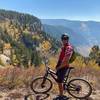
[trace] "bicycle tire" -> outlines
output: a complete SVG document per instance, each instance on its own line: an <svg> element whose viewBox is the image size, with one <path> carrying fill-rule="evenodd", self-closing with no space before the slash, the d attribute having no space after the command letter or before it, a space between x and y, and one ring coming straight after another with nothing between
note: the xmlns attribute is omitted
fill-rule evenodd
<svg viewBox="0 0 100 100"><path fill-rule="evenodd" d="M42 91L38 90L35 90L36 87L33 86L35 85L37 81L41 81L37 84L40 85L41 85L41 83L44 78L45 77L41 76L36 78L31 82L31 84L30 85L33 92L38 93L46 93L51 90L51 89L53 85L52 81L48 78L46 78L46 84L46 85L45 85L47 89ZM47 84L48 83L49 81L49 84ZM42 88L42 87L41 86L41 88Z"/></svg>
<svg viewBox="0 0 100 100"><path fill-rule="evenodd" d="M92 88L91 85L89 84L90 83L83 79L73 79L68 82L68 89L67 90L68 90L68 92L73 97L78 99L85 99L91 95L92 92ZM87 89L89 88L89 92L83 96L76 96L75 94L72 93L73 90L71 91L70 87L71 87L72 83L75 85L76 85L74 82L77 81L84 83L83 85L87 85L88 86L88 88L86 88ZM78 84L80 84L78 83ZM78 85L77 85L78 86ZM79 85L80 86L80 85ZM82 88L82 87L81 87Z"/></svg>

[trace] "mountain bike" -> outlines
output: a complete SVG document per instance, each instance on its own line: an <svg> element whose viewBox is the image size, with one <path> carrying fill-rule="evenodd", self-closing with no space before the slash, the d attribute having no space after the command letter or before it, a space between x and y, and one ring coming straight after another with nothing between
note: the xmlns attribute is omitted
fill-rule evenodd
<svg viewBox="0 0 100 100"><path fill-rule="evenodd" d="M69 67L67 70L67 72L64 79L63 83L63 87L65 91L66 91L73 97L79 99L84 99L90 96L92 92L92 88L90 84L85 80L81 78L77 78L69 80L68 81L70 73L74 68L75 67ZM39 93L45 93L49 92L52 88L53 84L52 80L49 78L48 79L49 74L57 83L57 79L56 72L50 69L50 68L45 61L46 71L44 76L41 76L37 77L31 82L31 86L30 84L32 90L34 91L32 92Z"/></svg>

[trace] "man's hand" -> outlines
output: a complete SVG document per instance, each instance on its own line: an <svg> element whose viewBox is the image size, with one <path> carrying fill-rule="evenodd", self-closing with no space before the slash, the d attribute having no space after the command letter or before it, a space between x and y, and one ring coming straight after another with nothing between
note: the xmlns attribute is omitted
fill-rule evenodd
<svg viewBox="0 0 100 100"><path fill-rule="evenodd" d="M56 67L56 70L58 70L62 68L62 66L58 66L60 67Z"/></svg>
<svg viewBox="0 0 100 100"><path fill-rule="evenodd" d="M66 62L62 62L62 64L60 66L56 67L56 70L58 70L68 65L69 64L65 61Z"/></svg>
<svg viewBox="0 0 100 100"><path fill-rule="evenodd" d="M64 58L61 64L59 65L61 66L56 66L56 70L58 70L68 65L68 62L65 60L68 58Z"/></svg>

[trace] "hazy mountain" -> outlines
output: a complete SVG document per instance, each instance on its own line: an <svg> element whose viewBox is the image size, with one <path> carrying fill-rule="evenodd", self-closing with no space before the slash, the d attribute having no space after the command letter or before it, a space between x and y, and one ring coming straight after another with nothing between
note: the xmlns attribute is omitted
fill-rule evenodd
<svg viewBox="0 0 100 100"><path fill-rule="evenodd" d="M100 43L100 22L90 21L75 21L60 19L42 19L42 23L45 24L49 25L58 26L58 25L66 27L72 30L76 33L82 35L83 35L83 38L84 36L87 40L89 37L89 40L91 36L91 39L95 40L96 42Z"/></svg>
<svg viewBox="0 0 100 100"><path fill-rule="evenodd" d="M78 34L71 29L64 26L58 26L48 25L44 24L44 30L51 35L60 40L61 34L67 32L68 32L70 37L70 41L76 46L80 46L80 44L85 45L88 43L87 41L82 35ZM87 42L82 42L82 40L85 40ZM77 40L77 41L76 42L76 40Z"/></svg>
<svg viewBox="0 0 100 100"><path fill-rule="evenodd" d="M44 27L45 31L49 33L50 34L51 34L56 37L59 38L62 33L67 32L68 32L71 38L71 42L77 47L79 51L85 55L89 54L88 53L88 49L92 46L96 44L97 45L99 45L100 43L100 22L90 21L76 21L61 19L43 19L41 20L44 25ZM85 51L87 52L84 52Z"/></svg>

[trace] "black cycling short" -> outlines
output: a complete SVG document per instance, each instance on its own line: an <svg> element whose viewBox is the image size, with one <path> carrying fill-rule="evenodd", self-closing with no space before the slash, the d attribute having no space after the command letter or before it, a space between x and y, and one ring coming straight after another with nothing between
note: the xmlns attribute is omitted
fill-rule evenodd
<svg viewBox="0 0 100 100"><path fill-rule="evenodd" d="M56 73L57 77L57 82L59 83L63 83L64 78L68 68L64 67L58 70L57 71Z"/></svg>

